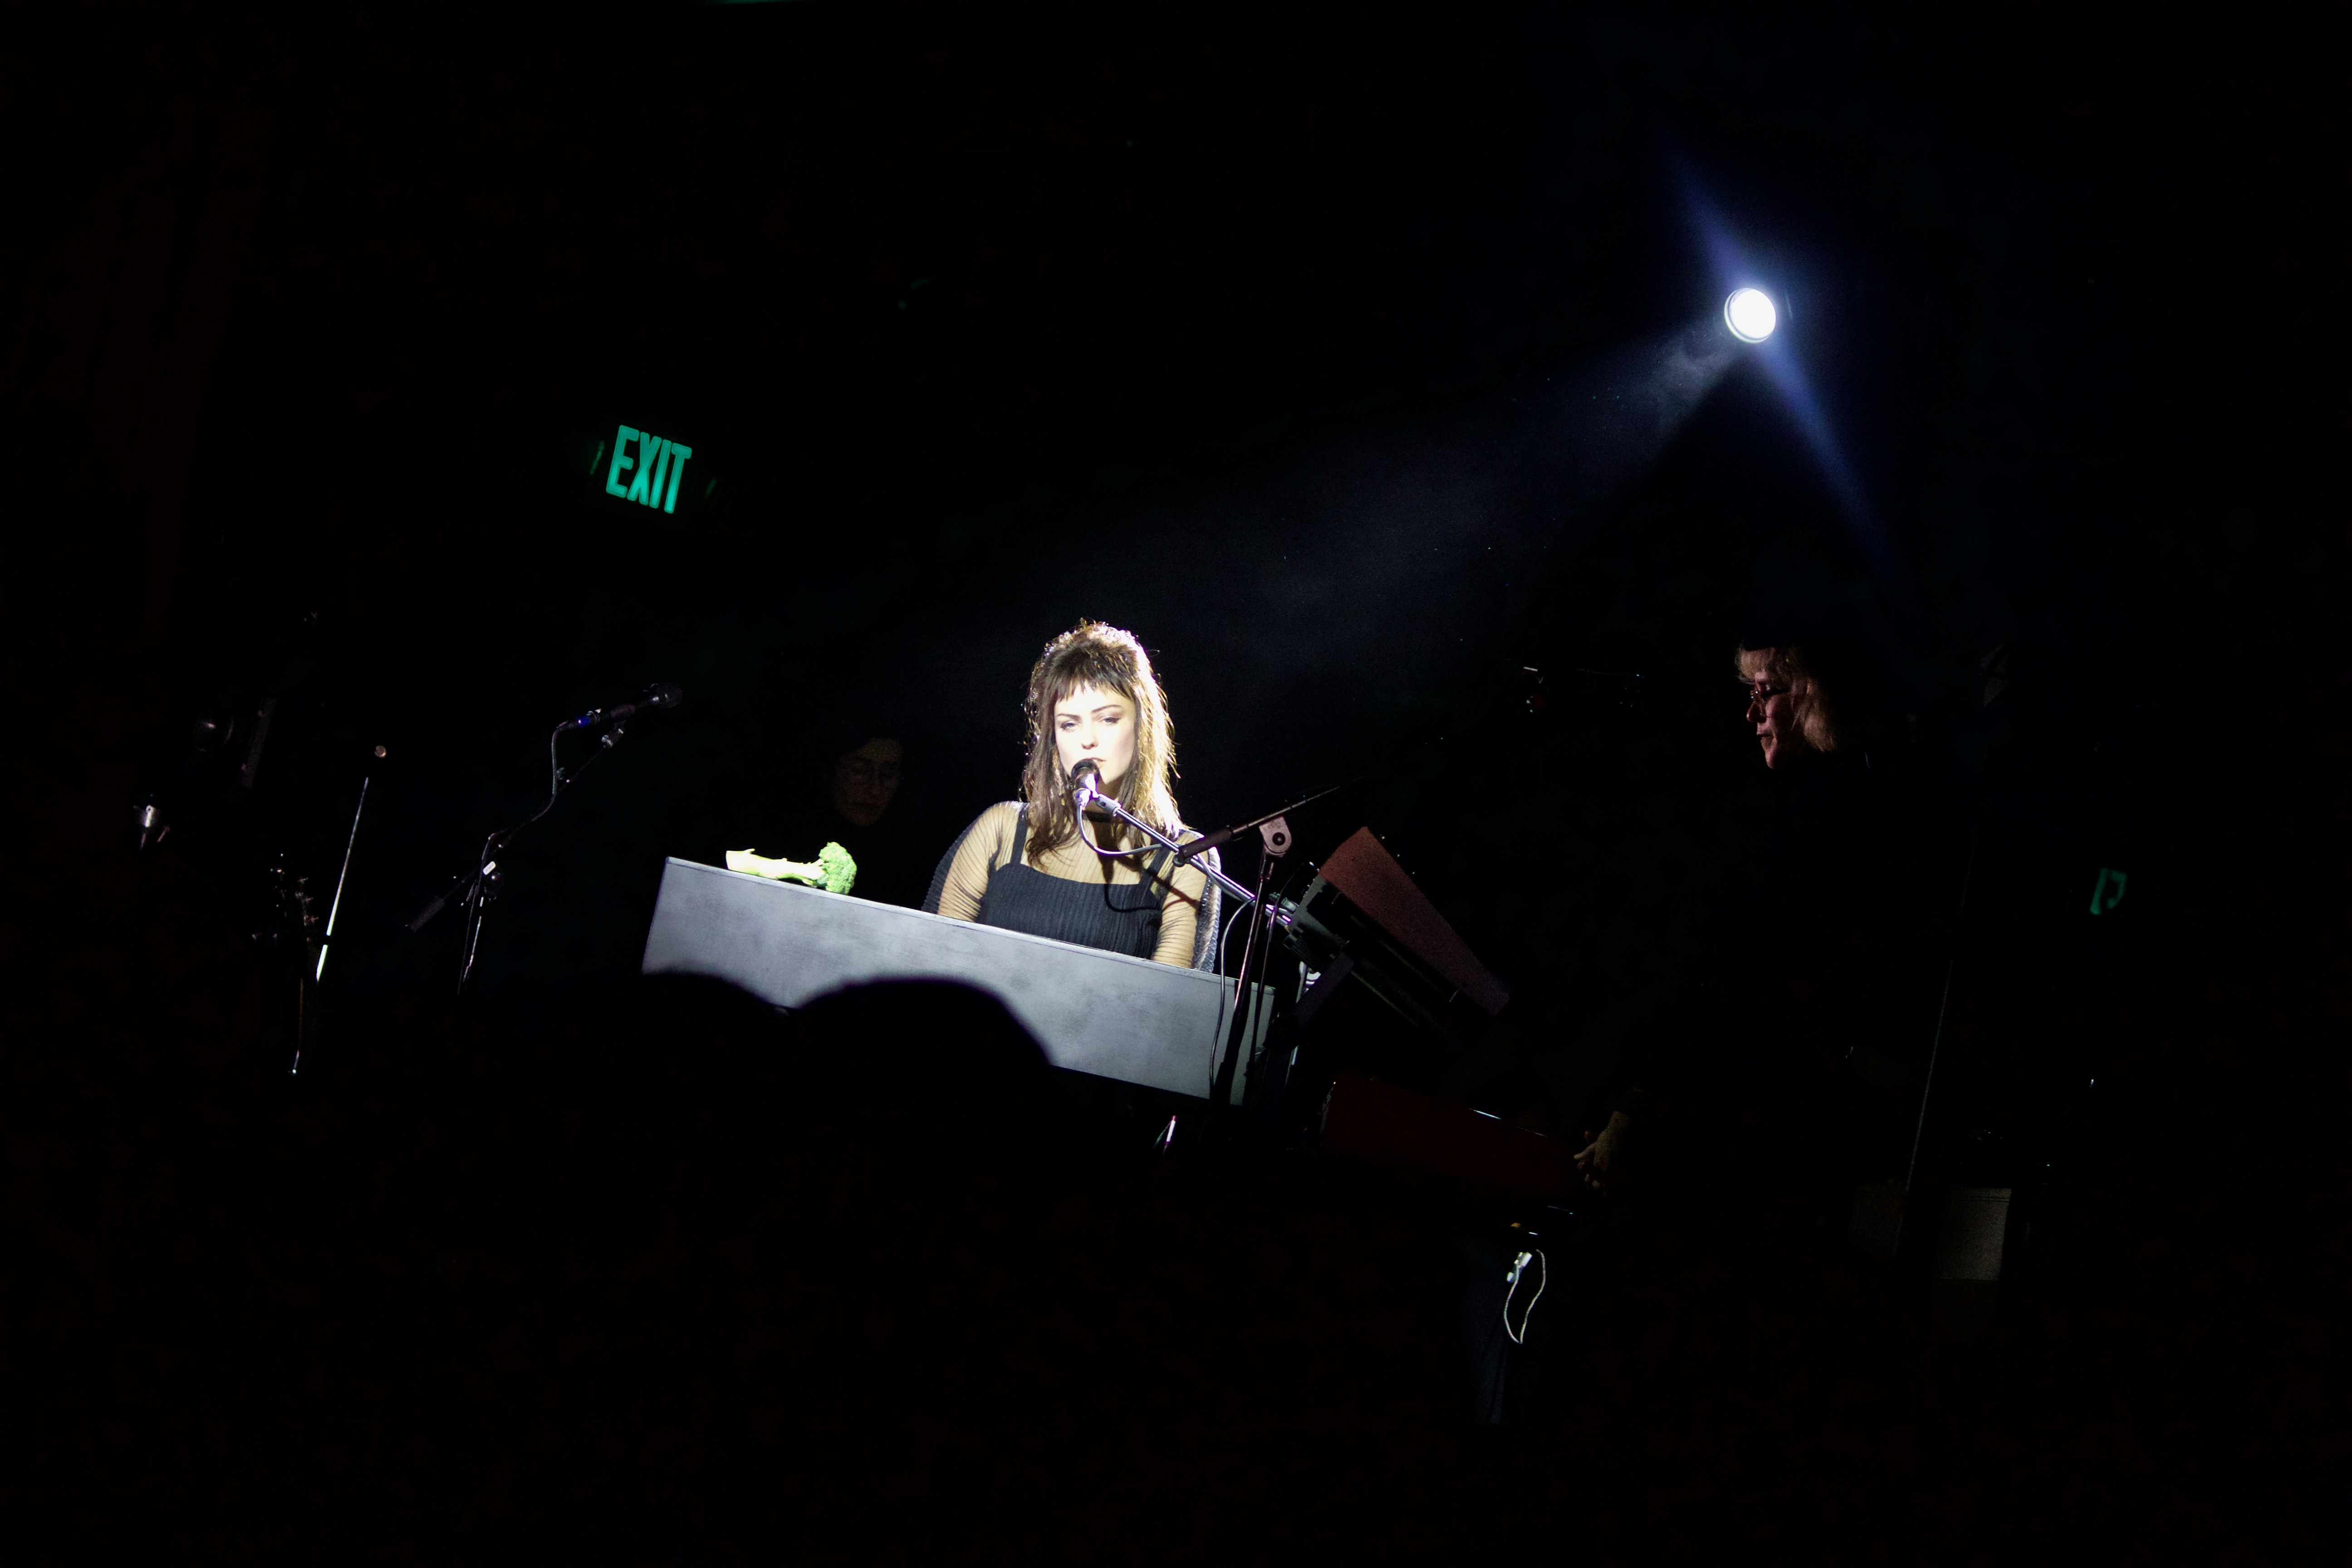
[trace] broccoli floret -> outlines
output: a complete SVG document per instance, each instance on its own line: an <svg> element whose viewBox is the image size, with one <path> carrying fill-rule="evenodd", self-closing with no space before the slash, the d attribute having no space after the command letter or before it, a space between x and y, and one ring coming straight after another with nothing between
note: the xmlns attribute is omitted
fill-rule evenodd
<svg viewBox="0 0 2352 1568"><path fill-rule="evenodd" d="M822 871L824 887L827 891L846 894L853 886L856 874L856 866L850 853L838 842L827 842L819 852L817 863Z"/></svg>
<svg viewBox="0 0 2352 1568"><path fill-rule="evenodd" d="M728 869L774 879L802 881L835 893L847 893L854 884L857 868L849 852L837 842L825 843L813 864L761 857L749 850L728 850L726 857Z"/></svg>

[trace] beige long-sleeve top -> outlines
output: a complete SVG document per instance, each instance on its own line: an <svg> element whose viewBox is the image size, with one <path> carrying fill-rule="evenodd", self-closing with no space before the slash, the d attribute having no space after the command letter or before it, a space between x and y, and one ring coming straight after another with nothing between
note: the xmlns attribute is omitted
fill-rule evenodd
<svg viewBox="0 0 2352 1568"><path fill-rule="evenodd" d="M950 866L942 886L938 912L951 919L977 921L992 872L1009 862L1022 805L1007 801L985 809L967 832ZM1163 890L1160 922L1154 961L1189 968L1194 958L1197 912L1206 887L1206 876L1198 867L1185 866L1164 871L1155 883ZM1084 844L1074 839L1030 864L1035 868L1060 879L1094 884L1136 885L1152 857L1148 851L1113 860L1100 858ZM1109 845L1103 824L1091 825L1097 842ZM1181 842L1199 836L1189 831L1177 836Z"/></svg>

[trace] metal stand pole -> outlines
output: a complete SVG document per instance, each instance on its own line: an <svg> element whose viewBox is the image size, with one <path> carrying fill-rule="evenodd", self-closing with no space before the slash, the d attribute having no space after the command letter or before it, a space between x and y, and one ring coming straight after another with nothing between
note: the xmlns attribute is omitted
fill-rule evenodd
<svg viewBox="0 0 2352 1568"><path fill-rule="evenodd" d="M498 876L496 855L506 836L496 833L487 839L465 898L466 922L459 963L457 986L460 994L472 972L488 903L495 899Z"/></svg>
<svg viewBox="0 0 2352 1568"><path fill-rule="evenodd" d="M1073 789L1081 838L1085 838L1085 812L1089 805L1097 805L1160 847L1181 858L1185 846L1130 812L1114 797L1101 794L1082 784ZM1260 902L1255 893L1224 874L1221 868L1199 866L1205 875L1217 882L1228 894L1255 908ZM1098 855L1112 858L1140 851L1104 851L1088 838L1087 846ZM1285 916L1279 910L1271 918L1283 922Z"/></svg>
<svg viewBox="0 0 2352 1568"><path fill-rule="evenodd" d="M562 794L597 759L614 747L625 731L625 722L615 722L602 738L598 748L569 770L555 764L555 743L563 733L581 724L569 721L556 728L550 737L551 788L546 801L530 816L509 827L489 835L471 870L461 873L443 894L430 902L407 925L414 933L431 921L462 889L467 919L459 962L457 990L461 995L473 970L487 905L495 900L499 873L497 856L520 832L547 815Z"/></svg>
<svg viewBox="0 0 2352 1568"><path fill-rule="evenodd" d="M1256 945L1265 909L1265 892L1270 879L1275 856L1267 852L1262 856L1255 891L1251 895L1251 918L1237 969L1233 1005L1233 1019L1227 1029L1222 1061L1212 1094L1218 1103L1232 1103L1234 1083L1244 1047L1251 1051L1251 1074L1244 1081L1244 1102L1255 1098L1261 1090L1256 1079L1255 1001L1250 983L1250 959Z"/></svg>

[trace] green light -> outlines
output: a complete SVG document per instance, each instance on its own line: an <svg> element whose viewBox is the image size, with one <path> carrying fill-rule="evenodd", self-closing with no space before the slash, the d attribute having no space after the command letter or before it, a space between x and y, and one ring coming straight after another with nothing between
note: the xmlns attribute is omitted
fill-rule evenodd
<svg viewBox="0 0 2352 1568"><path fill-rule="evenodd" d="M641 455L637 461L635 473L626 490L625 500L641 504L655 504L648 501L648 480L654 465L666 444L663 438L647 434L641 436Z"/></svg>
<svg viewBox="0 0 2352 1568"><path fill-rule="evenodd" d="M2102 867L2090 902L2090 913L2098 915L2114 910L2124 896L2127 880L2126 873Z"/></svg>
<svg viewBox="0 0 2352 1568"><path fill-rule="evenodd" d="M690 447L622 424L613 444L614 458L604 488L609 495L674 514L686 464L695 454ZM625 453L631 441L638 443L638 455L633 458ZM621 482L621 475L634 470L625 489Z"/></svg>
<svg viewBox="0 0 2352 1568"><path fill-rule="evenodd" d="M629 442L638 437L640 433L623 424L618 430L614 445L614 459L605 488L608 493L616 497L625 497L625 492L619 483L620 475L635 466L634 460L625 454Z"/></svg>

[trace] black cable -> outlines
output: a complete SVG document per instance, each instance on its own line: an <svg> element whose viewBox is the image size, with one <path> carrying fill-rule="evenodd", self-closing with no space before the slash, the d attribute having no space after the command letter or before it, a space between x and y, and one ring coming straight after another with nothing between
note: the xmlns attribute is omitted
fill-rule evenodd
<svg viewBox="0 0 2352 1568"><path fill-rule="evenodd" d="M487 837L473 871L460 881L466 889L458 906L465 911L466 926L461 947L459 988L470 976L475 951L488 903L494 895L490 883L497 857L518 834L549 814L563 792L600 756L613 748L614 741L625 731L625 724L617 723L603 736L595 749L567 773L561 764L558 745L563 731L575 726L568 722L556 727L550 735L551 788L545 802L528 817ZM411 931L419 930L446 901L446 894L410 924Z"/></svg>
<svg viewBox="0 0 2352 1568"><path fill-rule="evenodd" d="M564 732L577 726L567 721L550 732L551 786L549 795L537 810L514 825L488 835L470 870L460 874L445 893L436 899L406 924L412 933L420 931L456 898L472 919L484 869L515 836L546 816L562 795L597 757L613 749L614 740L625 731L625 723L615 723L593 752L567 774L560 763L558 742Z"/></svg>
<svg viewBox="0 0 2352 1568"><path fill-rule="evenodd" d="M576 727L567 721L552 731L550 740L551 787L547 799L535 812L512 826L494 836L499 846L517 833L548 815L562 792L572 784L589 765L613 748L613 740L622 727L617 725L605 735L596 747L568 773L559 763L558 742L562 735Z"/></svg>
<svg viewBox="0 0 2352 1568"><path fill-rule="evenodd" d="M1272 907L1279 909L1286 903L1297 881L1301 868L1295 866L1284 868L1282 882L1268 889L1268 897ZM1229 944L1232 926L1254 906L1244 902L1237 902L1231 915L1226 918L1219 946L1220 963L1219 974L1223 978L1223 961L1231 951Z"/></svg>
<svg viewBox="0 0 2352 1568"><path fill-rule="evenodd" d="M1160 847L1148 841L1135 848L1118 850L1105 850L1095 843L1087 831L1086 812L1080 811L1075 814L1079 839L1097 856L1106 859L1116 859L1139 854Z"/></svg>

